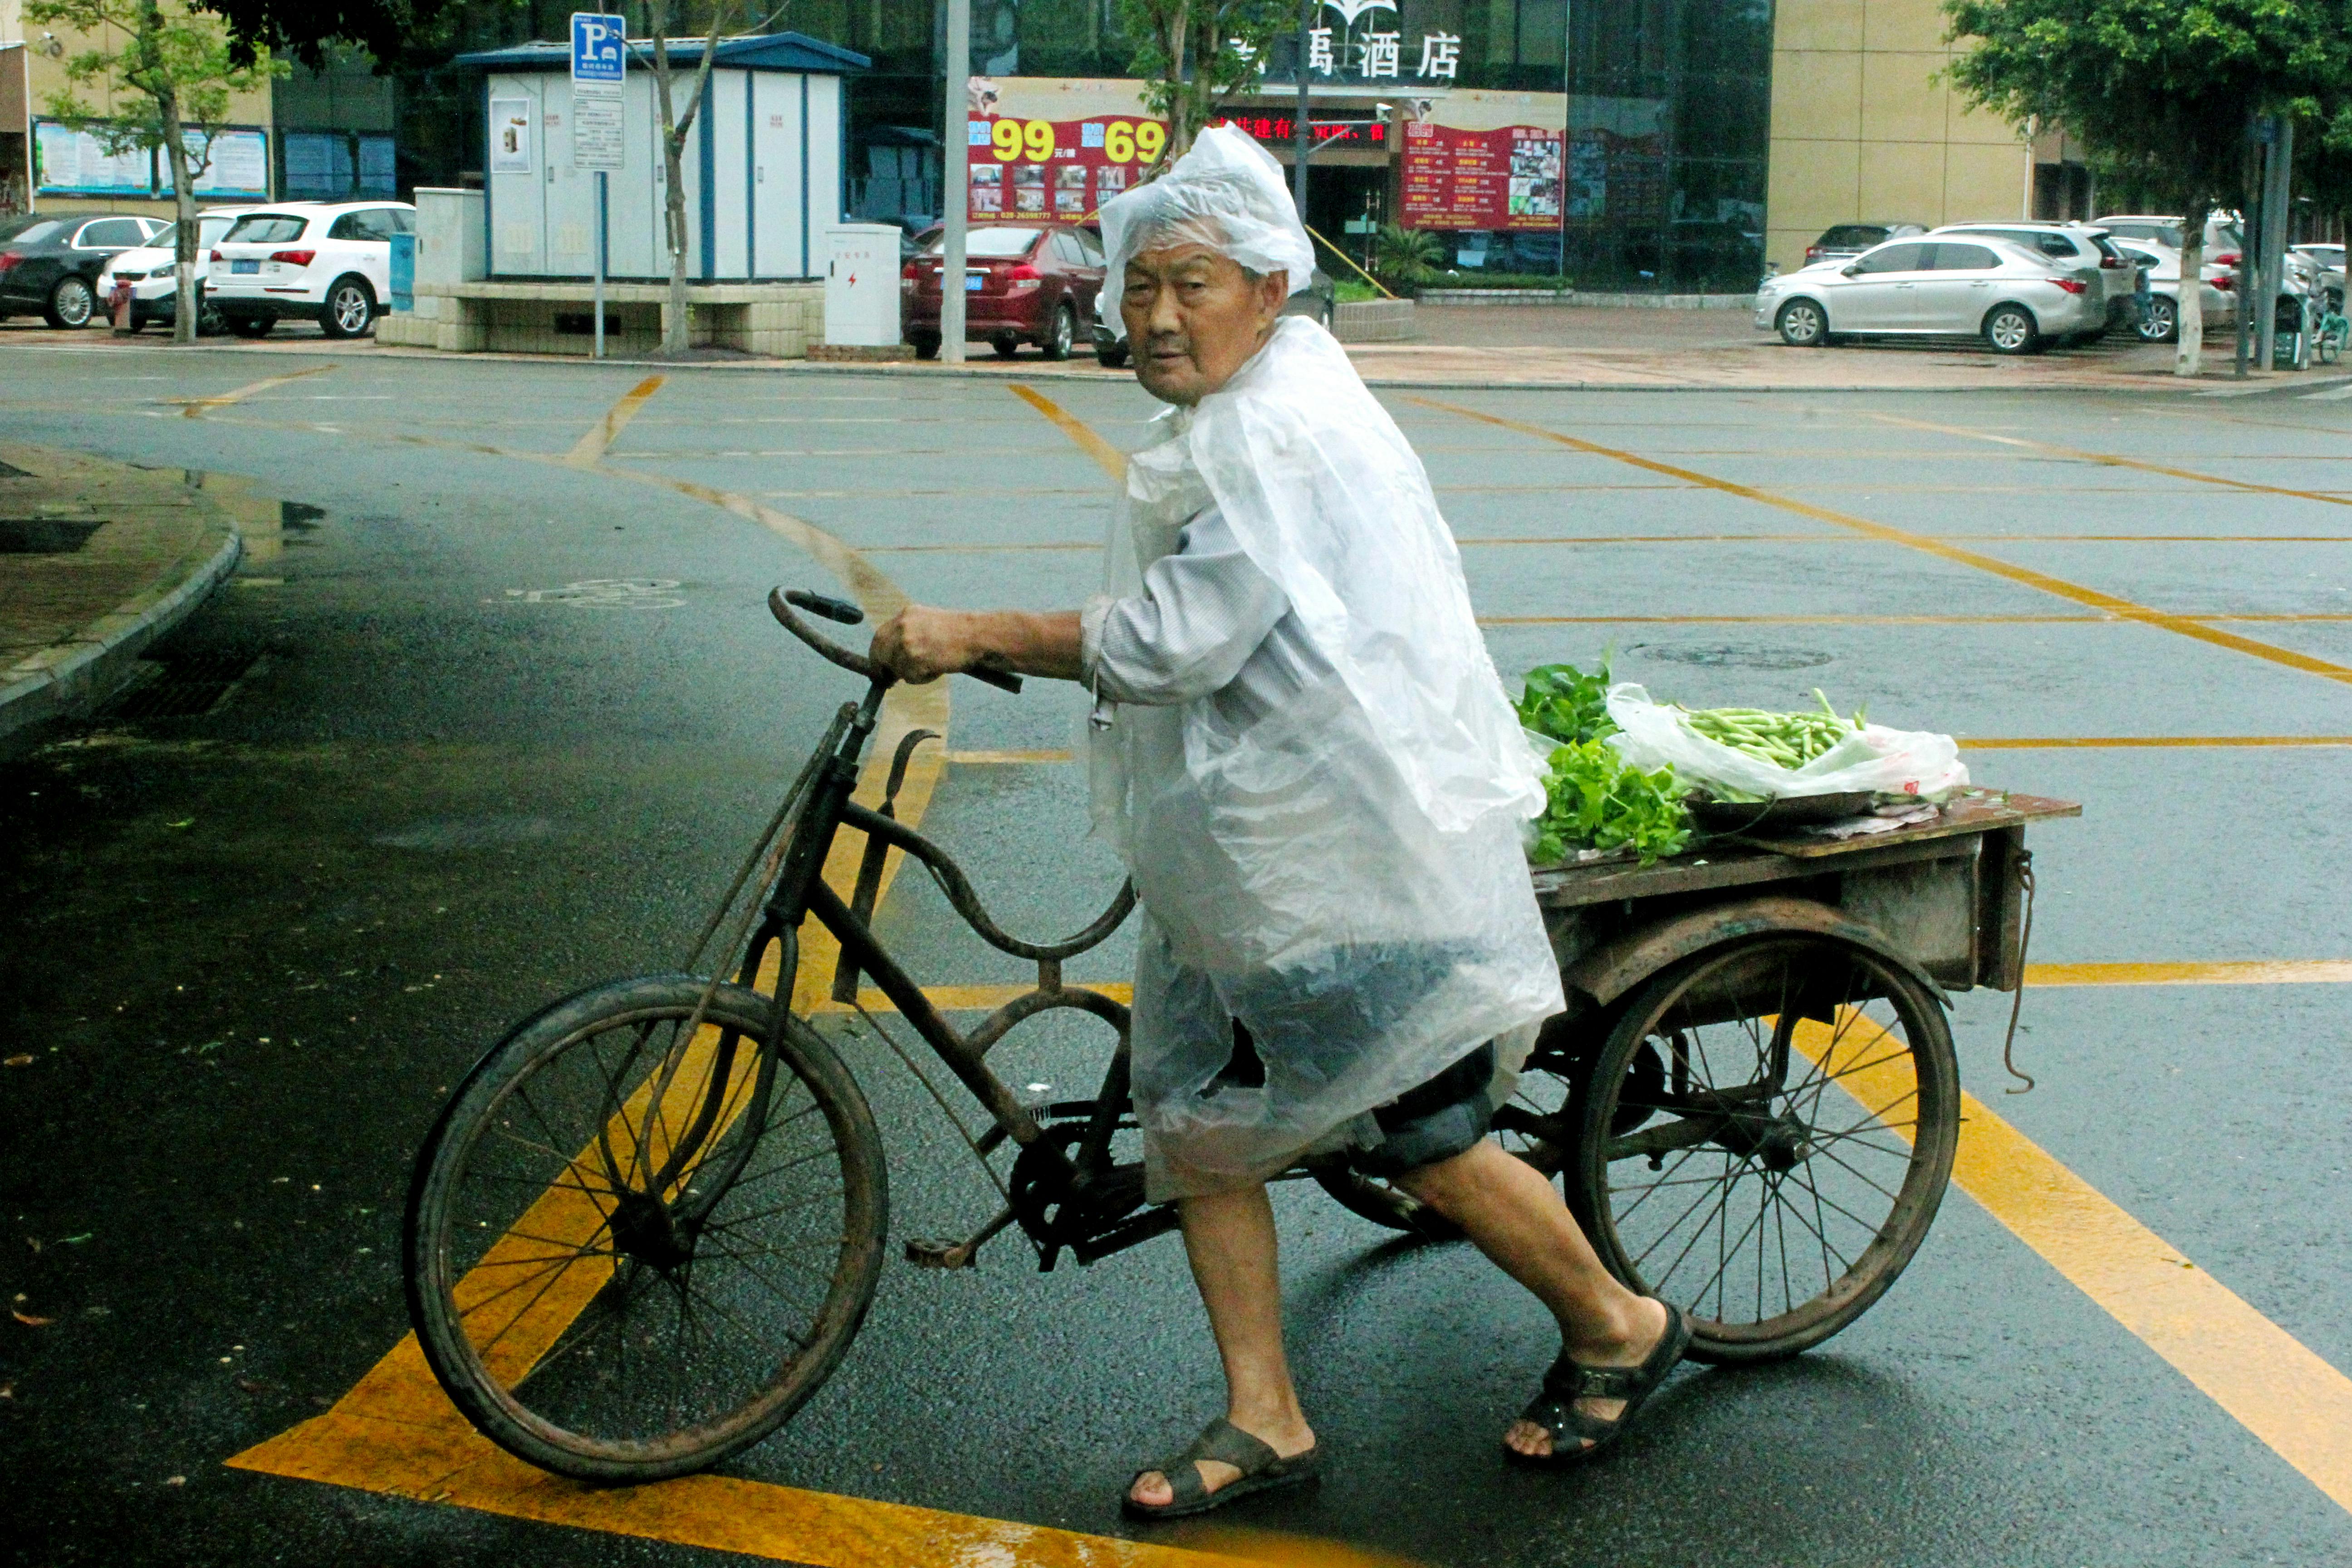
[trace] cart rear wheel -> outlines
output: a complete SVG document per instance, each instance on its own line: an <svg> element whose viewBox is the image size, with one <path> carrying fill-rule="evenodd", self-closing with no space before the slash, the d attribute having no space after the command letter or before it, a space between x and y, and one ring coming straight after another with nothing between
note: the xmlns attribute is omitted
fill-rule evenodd
<svg viewBox="0 0 2352 1568"><path fill-rule="evenodd" d="M1603 1261L1624 1283L1686 1308L1694 1320L1693 1358L1717 1363L1775 1360L1822 1343L1867 1310L1899 1276L1930 1227L1950 1173L1958 1130L1958 1073L1940 1000L1897 963L1835 936L1792 932L1743 940L1701 954L1661 974L1633 997L1595 1061L1570 1180L1570 1199Z"/></svg>

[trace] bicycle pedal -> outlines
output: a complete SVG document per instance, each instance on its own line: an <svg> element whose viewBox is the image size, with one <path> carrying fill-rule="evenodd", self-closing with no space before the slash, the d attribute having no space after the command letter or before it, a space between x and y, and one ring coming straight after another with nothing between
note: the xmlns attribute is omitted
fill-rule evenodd
<svg viewBox="0 0 2352 1568"><path fill-rule="evenodd" d="M919 1268L936 1269L972 1268L976 1267L977 1247L973 1243L932 1237L925 1238L909 1238L905 1245L906 1260Z"/></svg>

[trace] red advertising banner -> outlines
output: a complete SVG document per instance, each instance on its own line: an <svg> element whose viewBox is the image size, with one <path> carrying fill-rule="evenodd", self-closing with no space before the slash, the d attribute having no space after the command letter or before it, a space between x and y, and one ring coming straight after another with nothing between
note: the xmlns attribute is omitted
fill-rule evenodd
<svg viewBox="0 0 2352 1568"><path fill-rule="evenodd" d="M1457 230L1554 230L1561 224L1562 131L1517 125L1484 132L1456 130L1425 121L1409 121L1403 128L1401 216L1403 227Z"/></svg>
<svg viewBox="0 0 2352 1568"><path fill-rule="evenodd" d="M1129 188L1163 151L1166 127L1156 120L1116 117L1065 121L1024 120L975 113L969 115L969 216L973 222L1023 219L1076 224L1087 221L1103 202Z"/></svg>

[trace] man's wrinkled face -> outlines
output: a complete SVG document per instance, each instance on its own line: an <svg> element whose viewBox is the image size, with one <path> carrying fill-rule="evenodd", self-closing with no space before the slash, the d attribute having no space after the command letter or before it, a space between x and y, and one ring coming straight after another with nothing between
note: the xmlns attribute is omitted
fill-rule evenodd
<svg viewBox="0 0 2352 1568"><path fill-rule="evenodd" d="M1139 381L1152 395L1169 403L1189 406L1220 389L1268 340L1288 292L1286 272L1276 271L1254 279L1236 262L1201 244L1185 244L1139 253L1126 263L1120 305Z"/></svg>

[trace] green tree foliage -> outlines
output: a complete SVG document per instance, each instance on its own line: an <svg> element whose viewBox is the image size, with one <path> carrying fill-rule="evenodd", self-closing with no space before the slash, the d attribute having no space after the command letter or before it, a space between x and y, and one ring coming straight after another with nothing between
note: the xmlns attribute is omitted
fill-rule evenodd
<svg viewBox="0 0 2352 1568"><path fill-rule="evenodd" d="M1375 240L1374 268L1377 273L1392 285L1407 287L1423 283L1435 275L1444 250L1436 234L1391 223L1382 226Z"/></svg>
<svg viewBox="0 0 2352 1568"><path fill-rule="evenodd" d="M2345 0L1943 0L1954 40L1970 46L1948 67L1948 78L1971 101L2021 127L2061 125L2091 146L2128 184L2160 196L2186 216L2178 374L2197 374L2201 330L2197 278L2205 218L2216 206L2245 205L2247 119L2253 113L2285 113L2333 144L2352 147L2352 4Z"/></svg>
<svg viewBox="0 0 2352 1568"><path fill-rule="evenodd" d="M233 95L252 90L285 69L262 48L242 64L235 58L226 30L215 16L192 12L177 0L26 0L23 15L29 25L67 27L85 45L64 59L68 87L48 96L45 108L62 123L90 134L110 153L161 150L170 167L176 215L174 342L194 342L198 323L193 273L197 226L194 184L210 166L214 140L226 125ZM82 95L93 87L101 90L107 108L100 109Z"/></svg>
<svg viewBox="0 0 2352 1568"><path fill-rule="evenodd" d="M1228 100L1254 89L1264 76L1268 48L1276 37L1297 27L1297 0L1122 0L1122 27L1138 41L1129 67L1143 82L1146 111L1166 119L1170 132L1161 155L1163 164L1181 155Z"/></svg>
<svg viewBox="0 0 2352 1568"><path fill-rule="evenodd" d="M233 50L240 63L250 63L268 51L289 55L315 68L326 65L328 47L341 42L363 47L379 62L389 63L402 58L421 41L437 34L445 18L467 6L467 0L205 0L202 8L220 16L227 23Z"/></svg>

